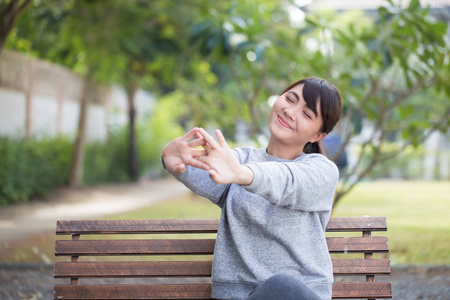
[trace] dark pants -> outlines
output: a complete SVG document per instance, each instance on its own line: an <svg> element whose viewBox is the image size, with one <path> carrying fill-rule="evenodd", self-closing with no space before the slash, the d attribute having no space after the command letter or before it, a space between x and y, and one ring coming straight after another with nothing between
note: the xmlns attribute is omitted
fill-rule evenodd
<svg viewBox="0 0 450 300"><path fill-rule="evenodd" d="M251 292L247 300L298 300L302 299L309 300L321 300L319 296L305 284L300 280L292 276L282 274L278 274L271 277L264 282Z"/></svg>

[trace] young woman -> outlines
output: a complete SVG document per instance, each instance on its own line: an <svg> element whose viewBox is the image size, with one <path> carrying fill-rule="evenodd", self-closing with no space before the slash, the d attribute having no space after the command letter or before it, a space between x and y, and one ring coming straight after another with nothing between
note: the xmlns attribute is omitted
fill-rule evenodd
<svg viewBox="0 0 450 300"><path fill-rule="evenodd" d="M320 142L333 128L341 117L341 100L337 89L325 80L318 78L305 78L290 85L275 102L269 116L270 139L267 147L258 149L251 147L230 149L220 131L216 131L218 142L202 128L194 128L185 135L168 143L162 151L163 164L167 170L194 192L209 199L222 209L214 255L212 282L212 297L222 299L330 299L333 279L332 266L324 234L331 212L332 202L338 178L337 166L323 155ZM194 149L200 146L204 149Z"/></svg>

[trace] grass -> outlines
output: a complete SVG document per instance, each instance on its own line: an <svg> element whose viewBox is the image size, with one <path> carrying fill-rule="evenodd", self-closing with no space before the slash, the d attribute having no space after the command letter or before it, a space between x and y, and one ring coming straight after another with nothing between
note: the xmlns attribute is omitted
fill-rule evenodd
<svg viewBox="0 0 450 300"><path fill-rule="evenodd" d="M333 216L386 216L388 223L388 232L382 232L376 235L388 235L390 243L390 252L389 256L392 264L450 264L450 223L448 216L450 205L450 182L387 181L377 181L375 182L363 182L357 185L353 191L346 196L333 212ZM207 219L220 217L220 209L205 199L188 192L185 196L145 208L108 217L108 219ZM54 242L56 238L52 231L41 235L34 236L19 243L8 245L8 249L0 249L0 262L50 262L53 258ZM59 259L67 262L67 258ZM137 236L127 236L132 239ZM61 235L57 239L64 239Z"/></svg>
<svg viewBox="0 0 450 300"><path fill-rule="evenodd" d="M450 210L450 182L400 181L379 181L377 182L363 182L357 185L354 190L349 193L336 208L333 213L334 216L360 216L364 215L377 216L387 216L388 232L390 247L390 258L392 264L450 264L450 222L448 217Z"/></svg>

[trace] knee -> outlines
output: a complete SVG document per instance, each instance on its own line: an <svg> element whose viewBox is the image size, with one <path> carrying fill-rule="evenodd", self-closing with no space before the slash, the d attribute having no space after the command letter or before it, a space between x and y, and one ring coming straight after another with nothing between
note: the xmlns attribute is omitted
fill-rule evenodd
<svg viewBox="0 0 450 300"><path fill-rule="evenodd" d="M274 275L268 279L267 278L267 283L280 288L283 287L288 288L290 287L297 286L302 283L301 282L300 280L295 277L289 275L283 274L278 274Z"/></svg>

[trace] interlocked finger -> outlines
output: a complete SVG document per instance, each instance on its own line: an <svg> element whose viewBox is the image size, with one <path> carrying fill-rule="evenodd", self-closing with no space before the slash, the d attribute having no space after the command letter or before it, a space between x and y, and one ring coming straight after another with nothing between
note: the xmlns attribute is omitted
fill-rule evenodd
<svg viewBox="0 0 450 300"><path fill-rule="evenodd" d="M203 128L199 128L199 131L203 137L206 141L209 146L212 150L219 148L219 146L212 136L207 133Z"/></svg>
<svg viewBox="0 0 450 300"><path fill-rule="evenodd" d="M206 154L208 153L204 150L198 149L193 149L192 152L192 156L196 158L199 157L208 155Z"/></svg>
<svg viewBox="0 0 450 300"><path fill-rule="evenodd" d="M204 138L202 136L201 138L197 138L188 142L187 143L190 148L194 148L199 146L203 146L206 142Z"/></svg>
<svg viewBox="0 0 450 300"><path fill-rule="evenodd" d="M216 131L216 135L218 139L219 143L221 147L229 148L229 147L222 133L218 128Z"/></svg>
<svg viewBox="0 0 450 300"><path fill-rule="evenodd" d="M210 168L209 166L198 159L194 157L188 157L184 159L183 160L187 166L188 165L198 168L206 170L209 170ZM198 157L202 157L204 156L200 156ZM201 149L200 151L202 151Z"/></svg>
<svg viewBox="0 0 450 300"><path fill-rule="evenodd" d="M183 136L181 138L182 140L187 142L188 141L195 136L198 131L198 128L196 127L192 129Z"/></svg>

